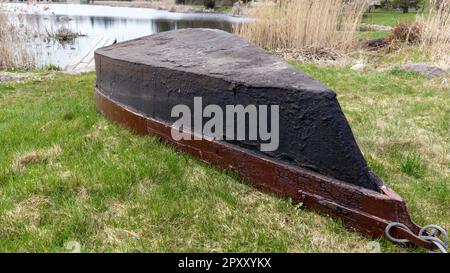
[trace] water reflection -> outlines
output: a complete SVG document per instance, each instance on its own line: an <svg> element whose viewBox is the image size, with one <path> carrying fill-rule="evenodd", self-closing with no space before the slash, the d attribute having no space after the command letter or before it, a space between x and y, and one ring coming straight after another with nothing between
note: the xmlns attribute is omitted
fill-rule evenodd
<svg viewBox="0 0 450 273"><path fill-rule="evenodd" d="M9 13L19 24L32 29L36 33L41 33L30 38L30 47L35 58L36 66L55 64L63 68L88 47L103 37L111 37L119 42L164 31L186 28L211 28L231 31L234 18L221 15L187 14L171 13L164 11L145 9L102 7L83 5L66 5L52 4L46 9L31 10L28 6L26 12L14 13ZM53 39L49 39L47 33L53 33L61 27L65 27L84 35L71 42L61 43Z"/></svg>

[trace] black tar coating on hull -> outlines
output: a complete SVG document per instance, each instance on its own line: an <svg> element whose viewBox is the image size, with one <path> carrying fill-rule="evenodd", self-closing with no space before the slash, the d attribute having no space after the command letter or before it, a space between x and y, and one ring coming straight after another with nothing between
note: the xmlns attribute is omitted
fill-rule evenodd
<svg viewBox="0 0 450 273"><path fill-rule="evenodd" d="M171 110L175 105L183 104L193 108L194 97L202 97L203 105L216 104L225 109L225 105L280 105L280 144L277 151L263 153L269 156L292 164L313 170L321 174L369 189L378 191L383 184L369 169L337 100L335 93L318 81L307 75L300 72L282 60L236 36L223 31L207 29L185 29L161 33L117 44L96 50L95 56L97 79L96 85L104 94L146 116L172 124L176 119L171 117ZM261 153L255 141L225 141Z"/></svg>

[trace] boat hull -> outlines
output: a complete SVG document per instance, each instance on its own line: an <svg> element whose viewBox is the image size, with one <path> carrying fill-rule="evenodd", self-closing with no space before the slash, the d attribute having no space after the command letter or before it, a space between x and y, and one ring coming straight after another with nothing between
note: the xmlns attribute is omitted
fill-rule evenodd
<svg viewBox="0 0 450 273"><path fill-rule="evenodd" d="M97 108L113 121L140 134L155 136L179 150L226 170L232 170L240 177L259 189L286 197L311 209L319 210L342 218L346 225L372 237L381 237L392 222L399 222L410 230L394 227L390 230L392 235L429 249L433 248L433 244L418 237L419 227L411 221L403 200L370 171L337 100L336 94L318 81L294 68L278 58L234 35L221 31L206 29L185 29L162 33L117 44L96 50L95 57L97 78L95 86L95 100ZM205 104L225 109L229 106L279 106L279 147L273 151L263 151L258 148L261 140L214 138L204 137L203 131L187 130L183 127L182 132L187 138L174 138L172 133L179 130L172 112L175 107L182 105L189 109L194 109L194 120L200 117L200 123L205 123L204 113L195 113L195 98L202 98ZM240 118L246 122L244 128L250 128L250 119Z"/></svg>

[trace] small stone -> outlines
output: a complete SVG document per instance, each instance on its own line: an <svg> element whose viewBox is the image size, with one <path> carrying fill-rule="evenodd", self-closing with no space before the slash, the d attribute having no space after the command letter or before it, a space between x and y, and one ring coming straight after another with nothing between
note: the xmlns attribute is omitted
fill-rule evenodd
<svg viewBox="0 0 450 273"><path fill-rule="evenodd" d="M362 71L366 70L366 65L365 65L362 63L358 63L351 67L352 70L357 71Z"/></svg>
<svg viewBox="0 0 450 273"><path fill-rule="evenodd" d="M448 75L448 72L436 66L429 65L424 63L411 63L404 65L402 68L408 71L416 72L420 74L430 78L437 77L444 77Z"/></svg>

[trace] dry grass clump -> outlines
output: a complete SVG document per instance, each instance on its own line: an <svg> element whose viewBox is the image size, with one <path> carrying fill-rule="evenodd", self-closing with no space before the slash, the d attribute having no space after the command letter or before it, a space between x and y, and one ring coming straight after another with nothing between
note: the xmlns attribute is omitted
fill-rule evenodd
<svg viewBox="0 0 450 273"><path fill-rule="evenodd" d="M31 54L28 50L26 44L26 36L23 30L12 22L3 8L0 2L0 69L16 68L20 67L24 68L28 68L32 67L34 62Z"/></svg>
<svg viewBox="0 0 450 273"><path fill-rule="evenodd" d="M61 42L69 42L74 40L79 37L84 36L86 36L82 34L77 32L75 32L70 29L66 27L60 27L59 29L52 31L48 31L47 29L47 34L48 36L57 40Z"/></svg>
<svg viewBox="0 0 450 273"><path fill-rule="evenodd" d="M278 49L271 51L276 55L284 59L290 60L294 60L299 63L308 63L315 64L323 66L343 66L351 64L351 59L345 54L341 52L334 50L330 50L325 48L309 47L305 47L298 49Z"/></svg>
<svg viewBox="0 0 450 273"><path fill-rule="evenodd" d="M15 159L12 165L12 169L16 172L19 173L24 171L28 165L44 163L51 163L54 159L58 157L62 154L62 150L58 144L48 149L35 150L19 156Z"/></svg>
<svg viewBox="0 0 450 273"><path fill-rule="evenodd" d="M433 59L442 61L450 66L450 1L432 0L427 14L417 17L418 22L424 25L424 28L422 40L422 45L423 49L429 51Z"/></svg>
<svg viewBox="0 0 450 273"><path fill-rule="evenodd" d="M254 19L252 22L235 26L235 32L252 42L267 49L286 49L310 47L323 48L329 48L345 50L353 46L358 27L365 9L366 4L365 0L288 0L281 1L275 5L266 4L254 9L251 14Z"/></svg>

